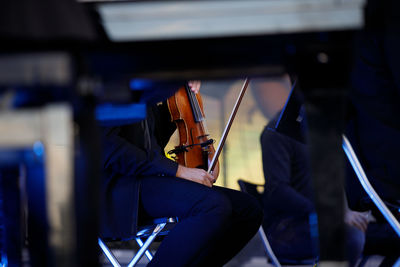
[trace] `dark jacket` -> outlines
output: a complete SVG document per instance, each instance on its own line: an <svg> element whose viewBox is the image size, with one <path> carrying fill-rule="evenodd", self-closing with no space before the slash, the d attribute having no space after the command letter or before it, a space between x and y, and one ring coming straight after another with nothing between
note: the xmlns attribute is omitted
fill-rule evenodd
<svg viewBox="0 0 400 267"><path fill-rule="evenodd" d="M102 213L101 236L109 238L127 238L131 237L136 233L138 218L138 209L139 201L140 181L143 177L156 176L175 176L177 170L178 164L171 160L165 157L164 148L175 129L175 124L171 122L170 115L166 103L153 106L147 109L147 119L140 122L124 126L116 127L103 128L103 142L104 140L103 162L104 174L101 193L101 209Z"/></svg>
<svg viewBox="0 0 400 267"><path fill-rule="evenodd" d="M265 187L263 197L263 204L266 211L264 221L264 227L268 228L272 223L285 218L291 218L295 217L300 218L308 217L309 214L314 211L314 207L308 155L307 149L307 145L279 132L275 130L276 118L270 121L263 131L261 136L261 140L263 167L265 179ZM301 135L301 133L296 134Z"/></svg>
<svg viewBox="0 0 400 267"><path fill-rule="evenodd" d="M370 0L366 9L367 27L357 35L355 46L354 64L352 72L352 86L350 96L353 112L346 129L346 134L372 186L383 200L398 205L392 210L400 217L399 207L400 203L400 167L399 163L400 139L400 52L400 19L398 15L399 1L393 0L388 1ZM350 164L348 164L348 176L347 183L348 197L350 208L357 210L364 210L375 209L375 206L360 184Z"/></svg>

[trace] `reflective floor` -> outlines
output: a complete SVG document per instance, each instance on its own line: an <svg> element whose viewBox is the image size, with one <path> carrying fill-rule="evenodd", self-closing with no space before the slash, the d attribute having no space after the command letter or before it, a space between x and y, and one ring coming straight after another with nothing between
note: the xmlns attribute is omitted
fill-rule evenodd
<svg viewBox="0 0 400 267"><path fill-rule="evenodd" d="M273 266L267 262L267 260L265 256L261 241L258 235L256 235L239 254L230 261L225 267L266 267ZM132 258L134 251L126 249L114 249L113 252L120 261L121 265L127 265ZM110 267L112 266L106 258L102 255L101 262L103 267ZM144 256L139 262L138 267L144 267L148 263L148 259Z"/></svg>
<svg viewBox="0 0 400 267"><path fill-rule="evenodd" d="M274 267L271 263L267 262L261 240L257 234L254 237L241 252L237 255L227 264L223 267ZM132 258L134 251L126 247L122 249L112 249L115 256L119 258L121 265L126 266ZM369 257L363 265L357 267L377 267L382 263L383 257L378 255L374 255ZM103 267L112 267L108 260L102 255L101 262ZM148 259L144 256L139 262L138 267L144 267L148 264ZM290 267L298 267L294 265L290 265ZM305 267L304 265L300 267ZM120 247L118 243L117 245ZM400 260L399 265L400 267Z"/></svg>

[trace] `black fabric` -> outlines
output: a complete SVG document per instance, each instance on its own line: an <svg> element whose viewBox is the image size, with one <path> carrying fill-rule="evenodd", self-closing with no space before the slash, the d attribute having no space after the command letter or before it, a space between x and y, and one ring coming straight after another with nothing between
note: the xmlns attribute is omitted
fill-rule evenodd
<svg viewBox="0 0 400 267"><path fill-rule="evenodd" d="M270 121L263 131L261 137L262 156L265 181L264 192L262 197L262 201L265 211L263 227L274 251L278 259L301 260L315 258L317 257L317 235L312 235L312 228L316 227L315 222L309 219L311 214L315 213L311 181L308 150L306 144L295 139L291 136L301 137L300 140L304 140L304 133L301 131L302 127L289 127L295 132L290 134L290 136L277 132L275 127L279 116ZM294 120L286 124L303 124L305 121L297 122Z"/></svg>
<svg viewBox="0 0 400 267"><path fill-rule="evenodd" d="M163 241L159 247L155 256L148 266L172 267L185 266L224 266L233 256L237 254L256 233L262 221L262 210L256 199L249 195L236 190L215 186L210 188L201 184L174 177L145 177L141 180L142 186L141 200L143 211L140 216L146 215L150 217L164 217L173 214L179 217L179 222Z"/></svg>
<svg viewBox="0 0 400 267"><path fill-rule="evenodd" d="M175 127L168 118L169 114L164 106L153 106L148 108L146 121L142 121L134 124L118 127L102 128L104 145L103 157L104 177L101 193L102 199L102 236L109 238L112 237L130 237L135 234L137 226L138 201L140 178L144 176L175 176L177 168L177 164L164 156L163 148L172 133ZM160 129L167 129L165 132ZM127 206L122 206L124 202ZM161 136L162 133L166 134Z"/></svg>
<svg viewBox="0 0 400 267"><path fill-rule="evenodd" d="M400 20L399 12L400 1L394 0L369 0L366 9L366 27L357 35L354 54L354 64L352 74L352 84L349 120L346 129L346 134L372 186L395 216L400 220L400 167L399 163L400 139ZM371 210L378 222L369 224L366 235L365 254L371 254L392 255L399 256L399 246L400 240L362 187L351 165L347 162L347 177L346 182L347 196L350 208L357 210ZM390 266L382 264L381 266Z"/></svg>
<svg viewBox="0 0 400 267"><path fill-rule="evenodd" d="M292 138L277 132L274 127L276 124L276 119L270 121L263 131L261 137L263 168L265 180L265 184L263 204L268 212L265 216L264 225L268 228L269 224L276 220L277 217L283 218L296 216L303 217L314 211L313 197L310 172L308 153L306 145ZM301 131L295 134L301 136Z"/></svg>
<svg viewBox="0 0 400 267"><path fill-rule="evenodd" d="M400 20L398 13L400 1L390 0L383 1L369 0L366 11L367 27L359 33L356 40L352 78L351 103L352 112L347 126L346 133L372 185L383 200L395 205L400 206L400 167L399 163L400 139ZM360 210L375 209L373 204L359 183L350 165L348 165L348 175L347 184L349 204L351 208ZM399 209L392 209L396 216L400 217ZM375 212L375 216L380 217L379 212Z"/></svg>
<svg viewBox="0 0 400 267"><path fill-rule="evenodd" d="M320 236L317 232L318 226L315 210L314 194L313 190L308 145L293 138L292 136L304 136L305 125L298 127L292 127L296 132L288 136L278 132L273 128L276 123L276 118L268 123L261 136L262 153L265 182L263 197L263 205L266 212L263 226L272 248L279 260L283 262L289 260L296 260L315 259L321 256L318 246ZM345 257L353 267L361 254L365 238L363 232L352 226L346 224L344 229L346 238L342 241L346 252ZM305 120L300 115L297 121L292 119L291 123L304 124ZM342 238L338 234L336 238Z"/></svg>

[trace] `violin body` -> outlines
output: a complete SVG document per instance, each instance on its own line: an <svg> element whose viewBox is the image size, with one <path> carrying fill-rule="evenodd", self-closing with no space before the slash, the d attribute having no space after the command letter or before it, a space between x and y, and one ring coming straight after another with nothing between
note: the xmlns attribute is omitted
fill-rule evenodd
<svg viewBox="0 0 400 267"><path fill-rule="evenodd" d="M171 116L171 120L176 123L179 134L179 145L167 153L174 154L173 158L181 165L192 168L200 168L207 171L210 163L214 155L215 151L213 146L214 140L209 138L209 136L205 122L202 99L200 94L192 92L188 86L183 86L171 97L167 100L168 106ZM219 173L219 164L217 163L213 171L213 175L217 178Z"/></svg>

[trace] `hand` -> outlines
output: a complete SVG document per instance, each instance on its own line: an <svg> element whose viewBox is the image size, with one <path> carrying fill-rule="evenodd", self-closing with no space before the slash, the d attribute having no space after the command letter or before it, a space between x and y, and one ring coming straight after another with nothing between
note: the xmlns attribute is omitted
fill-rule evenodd
<svg viewBox="0 0 400 267"><path fill-rule="evenodd" d="M368 213L362 212L358 212L350 210L347 210L345 214L345 223L346 223L355 227L359 229L364 232L366 231L369 221L368 217Z"/></svg>
<svg viewBox="0 0 400 267"><path fill-rule="evenodd" d="M190 81L189 80L188 85L193 92L197 94L199 92L201 84L201 81L197 80L192 80L194 81Z"/></svg>
<svg viewBox="0 0 400 267"><path fill-rule="evenodd" d="M178 177L198 183L202 184L208 187L212 187L212 186L215 181L215 180L214 176L205 171L206 170L195 168L190 168L180 165L179 164L178 169L176 175Z"/></svg>

